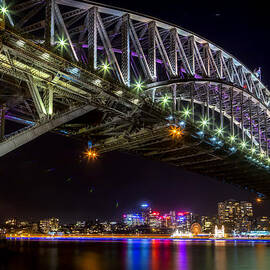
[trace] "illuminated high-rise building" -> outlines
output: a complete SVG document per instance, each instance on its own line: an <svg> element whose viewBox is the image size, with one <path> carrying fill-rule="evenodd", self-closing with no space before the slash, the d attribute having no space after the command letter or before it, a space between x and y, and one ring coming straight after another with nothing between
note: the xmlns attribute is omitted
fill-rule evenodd
<svg viewBox="0 0 270 270"><path fill-rule="evenodd" d="M5 221L5 223L6 226L12 226L13 227L17 225L17 220L14 218L12 218Z"/></svg>
<svg viewBox="0 0 270 270"><path fill-rule="evenodd" d="M162 219L159 212L155 211L152 211L149 215L149 226L152 228L160 228L162 224Z"/></svg>
<svg viewBox="0 0 270 270"><path fill-rule="evenodd" d="M128 226L139 226L144 224L144 218L139 214L124 214L123 217L124 223Z"/></svg>
<svg viewBox="0 0 270 270"><path fill-rule="evenodd" d="M144 220L144 223L148 225L149 225L150 217L150 215L152 211L151 207L148 205L150 204L144 203L142 204L141 205L141 215Z"/></svg>
<svg viewBox="0 0 270 270"><path fill-rule="evenodd" d="M253 210L252 203L244 201L238 201L231 199L223 202L219 202L218 205L218 218L219 224L224 225L225 225L225 230L229 232L236 231L236 232L245 231L249 231L251 228L251 219L253 216Z"/></svg>
<svg viewBox="0 0 270 270"><path fill-rule="evenodd" d="M244 217L253 217L253 207L251 202L241 201L240 204L241 216Z"/></svg>
<svg viewBox="0 0 270 270"><path fill-rule="evenodd" d="M270 221L269 217L265 216L260 216L262 217L258 217L256 220L256 230L261 231L269 231L270 229Z"/></svg>
<svg viewBox="0 0 270 270"><path fill-rule="evenodd" d="M205 233L214 233L214 231L216 223L216 217L202 216L201 219L202 231Z"/></svg>
<svg viewBox="0 0 270 270"><path fill-rule="evenodd" d="M49 233L54 233L58 231L59 229L59 219L55 218L49 218L51 219L40 220L40 224L39 225L41 232L46 234Z"/></svg>
<svg viewBox="0 0 270 270"><path fill-rule="evenodd" d="M177 227L179 231L184 232L190 232L190 230L193 220L193 214L190 212L179 212L178 211L176 220L177 224Z"/></svg>

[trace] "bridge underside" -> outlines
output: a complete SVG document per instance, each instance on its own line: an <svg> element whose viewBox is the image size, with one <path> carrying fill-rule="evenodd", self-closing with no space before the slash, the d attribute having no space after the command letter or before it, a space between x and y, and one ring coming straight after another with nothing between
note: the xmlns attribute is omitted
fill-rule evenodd
<svg viewBox="0 0 270 270"><path fill-rule="evenodd" d="M260 74L252 72L235 58L218 46L186 30L151 17L86 1L72 0L35 0L21 1L15 0L11 11L0 15L0 157L46 132L51 131L87 142L91 141L95 149L101 154L110 151L122 151L157 160L181 167L186 170L216 178L264 195L270 195L269 177L270 167L270 92L261 81ZM179 126L184 119L184 135L177 139L172 137L168 130L172 126ZM15 128L9 121L20 123L19 129Z"/></svg>
<svg viewBox="0 0 270 270"><path fill-rule="evenodd" d="M211 177L223 182L232 184L240 188L263 194L268 197L270 194L270 181L269 172L258 163L250 162L250 158L241 151L232 151L231 145L218 140L214 142L208 137L198 135L198 130L190 126L185 128L182 138L172 138L168 126L164 126L151 129L146 129L132 134L128 136L121 136L114 139L105 140L103 144L97 145L97 149L101 154L110 151L118 151L130 153L139 156L167 163L184 169L193 172Z"/></svg>

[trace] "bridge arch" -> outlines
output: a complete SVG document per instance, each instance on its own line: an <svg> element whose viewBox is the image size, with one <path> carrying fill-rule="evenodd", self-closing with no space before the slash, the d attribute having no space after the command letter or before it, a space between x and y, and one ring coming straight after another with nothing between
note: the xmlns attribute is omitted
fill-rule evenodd
<svg viewBox="0 0 270 270"><path fill-rule="evenodd" d="M269 135L269 120L270 112L267 106L261 103L259 99L244 89L231 84L226 83L215 80L196 79L183 81L175 78L175 80L166 81L149 84L146 90L155 102L160 102L165 94L168 98L172 112L180 113L180 119L186 118L183 115L185 106L192 110L192 101L194 104L194 116L193 121L200 122L204 119L208 121L208 129L216 130L219 127L224 128L227 135L232 135L243 141L247 139L255 146L266 154L268 154L269 150L268 133Z"/></svg>

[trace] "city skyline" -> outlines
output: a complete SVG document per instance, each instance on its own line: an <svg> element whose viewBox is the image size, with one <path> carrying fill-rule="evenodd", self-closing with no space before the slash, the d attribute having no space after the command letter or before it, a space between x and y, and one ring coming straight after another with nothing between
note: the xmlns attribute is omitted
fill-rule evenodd
<svg viewBox="0 0 270 270"><path fill-rule="evenodd" d="M22 220L15 217L6 220L0 224L0 235L16 235L20 236L29 235L36 235L40 234L47 235L63 236L74 235L74 236L109 233L120 234L153 234L183 236L191 237L192 236L205 236L224 237L224 232L227 236L240 236L255 235L268 236L270 233L270 216L265 215L261 216L257 216L254 212L253 203L246 201L239 201L231 199L217 203L217 211L215 215L209 216L180 209L174 209L164 212L145 202L137 206L135 210L130 209L127 213L122 213L122 215L114 220L105 219L101 220L78 220L68 223L65 222L58 217L44 217L39 220L34 220L28 219Z"/></svg>

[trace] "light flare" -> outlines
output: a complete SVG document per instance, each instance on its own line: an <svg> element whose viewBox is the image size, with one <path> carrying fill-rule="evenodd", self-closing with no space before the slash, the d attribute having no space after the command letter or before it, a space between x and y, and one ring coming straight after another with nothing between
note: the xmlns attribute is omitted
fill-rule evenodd
<svg viewBox="0 0 270 270"><path fill-rule="evenodd" d="M263 202L262 201L262 199L260 198L256 198L256 202L259 203Z"/></svg>
<svg viewBox="0 0 270 270"><path fill-rule="evenodd" d="M62 38L63 39L61 39L57 41L58 46L59 46L63 48L64 46L64 49L67 45L67 41L66 40Z"/></svg>
<svg viewBox="0 0 270 270"><path fill-rule="evenodd" d="M6 14L8 13L8 11L7 7L3 6L1 6L1 13Z"/></svg>
<svg viewBox="0 0 270 270"><path fill-rule="evenodd" d="M224 129L220 127L221 128L217 128L216 130L216 134L219 136L222 136L224 132Z"/></svg>
<svg viewBox="0 0 270 270"><path fill-rule="evenodd" d="M105 72L103 73L105 74L110 71L111 68L109 63L108 63L106 59L100 66L101 71Z"/></svg>
<svg viewBox="0 0 270 270"><path fill-rule="evenodd" d="M86 157L89 159L93 160L97 159L98 155L98 154L95 150L91 149L89 149L89 150L85 152Z"/></svg>
<svg viewBox="0 0 270 270"><path fill-rule="evenodd" d="M191 115L191 111L188 107L186 108L182 111L183 116L186 118L187 118Z"/></svg>
<svg viewBox="0 0 270 270"><path fill-rule="evenodd" d="M138 92L141 92L139 91L143 90L144 86L143 82L141 80L137 80L139 81L136 81L134 85L134 89Z"/></svg>
<svg viewBox="0 0 270 270"><path fill-rule="evenodd" d="M165 95L165 96L161 98L161 102L164 107L169 103L169 96Z"/></svg>
<svg viewBox="0 0 270 270"><path fill-rule="evenodd" d="M208 126L209 122L210 121L206 118L202 118L200 122L200 126L203 127L203 128Z"/></svg>
<svg viewBox="0 0 270 270"><path fill-rule="evenodd" d="M178 138L182 137L182 136L184 133L183 129L179 128L181 127L171 126L169 131L170 135L174 138Z"/></svg>

